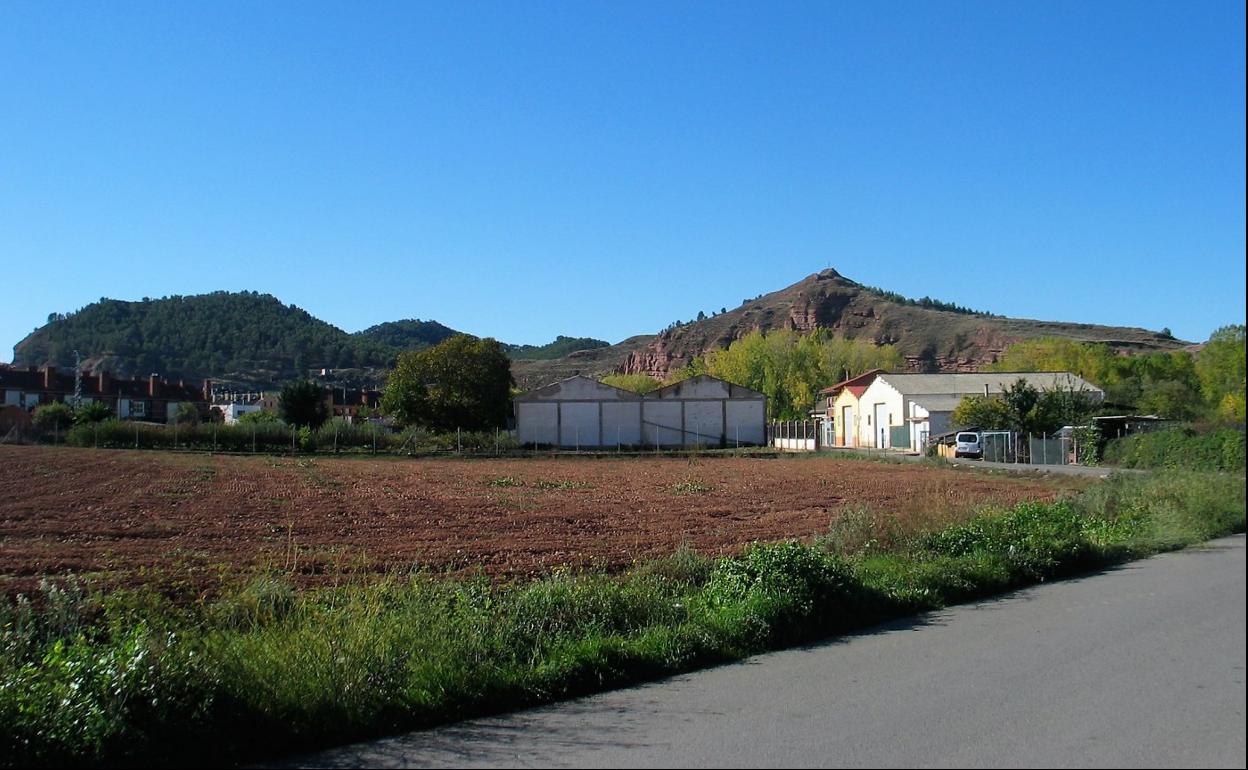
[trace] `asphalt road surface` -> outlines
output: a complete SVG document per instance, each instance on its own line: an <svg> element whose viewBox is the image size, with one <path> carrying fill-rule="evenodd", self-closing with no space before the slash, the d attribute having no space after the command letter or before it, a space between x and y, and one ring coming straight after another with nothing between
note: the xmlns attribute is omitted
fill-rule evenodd
<svg viewBox="0 0 1248 770"><path fill-rule="evenodd" d="M1160 556L1085 577L1036 587L998 599L892 624L818 646L759 656L744 662L567 703L323 752L293 760L292 765L336 766L801 767L921 766L940 767L1245 767L1245 540L1239 535L1196 549Z"/></svg>

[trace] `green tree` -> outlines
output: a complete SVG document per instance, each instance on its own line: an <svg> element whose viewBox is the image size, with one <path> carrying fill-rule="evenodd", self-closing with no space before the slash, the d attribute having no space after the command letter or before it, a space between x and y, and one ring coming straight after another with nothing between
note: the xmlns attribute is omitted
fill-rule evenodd
<svg viewBox="0 0 1248 770"><path fill-rule="evenodd" d="M959 429L1006 430L1010 422L1008 411L1000 398L989 396L969 396L962 399L952 414L951 419L954 426Z"/></svg>
<svg viewBox="0 0 1248 770"><path fill-rule="evenodd" d="M960 428L977 428L985 430L1004 430L1036 434L1051 433L1066 425L1078 425L1087 420L1097 410L1097 403L1087 392L1063 388L1040 391L1021 377L997 396L968 396L961 401L951 417L954 426Z"/></svg>
<svg viewBox="0 0 1248 770"><path fill-rule="evenodd" d="M104 403L99 401L90 401L83 404L76 410L74 419L76 423L97 423L108 419L113 416L112 410Z"/></svg>
<svg viewBox="0 0 1248 770"><path fill-rule="evenodd" d="M61 402L54 402L36 407L33 413L33 423L40 431L63 431L74 423L74 414L69 405Z"/></svg>
<svg viewBox="0 0 1248 770"><path fill-rule="evenodd" d="M290 425L315 429L319 427L329 418L329 408L326 403L326 395L322 387L314 382L305 379L285 385L280 392L279 410L282 420Z"/></svg>
<svg viewBox="0 0 1248 770"><path fill-rule="evenodd" d="M1196 368L1201 388L1206 400L1221 419L1237 422L1245 422L1245 325L1231 325L1222 327L1215 331L1199 353L1196 360Z"/></svg>
<svg viewBox="0 0 1248 770"><path fill-rule="evenodd" d="M492 338L479 339L466 335L456 335L428 349L400 354L395 370L390 373L383 396L382 409L403 426L418 425L436 430L483 430L505 425L508 413L510 390L513 384L509 360L501 344Z"/></svg>
<svg viewBox="0 0 1248 770"><path fill-rule="evenodd" d="M704 372L728 381L762 392L768 397L771 416L776 419L804 419L815 403L819 390L846 378L877 368L892 371L903 363L902 355L891 345L878 346L864 341L838 339L823 330L804 335L786 329L765 334L757 330L733 342L725 349L712 351L673 375L669 382Z"/></svg>
<svg viewBox="0 0 1248 770"><path fill-rule="evenodd" d="M198 425L202 419L199 410L194 404L188 403L181 403L178 407L174 417L174 422L180 425Z"/></svg>

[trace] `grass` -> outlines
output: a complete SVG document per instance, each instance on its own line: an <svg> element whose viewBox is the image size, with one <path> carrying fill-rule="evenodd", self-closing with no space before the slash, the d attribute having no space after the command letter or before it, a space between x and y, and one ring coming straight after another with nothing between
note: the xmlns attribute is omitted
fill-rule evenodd
<svg viewBox="0 0 1248 770"><path fill-rule="evenodd" d="M179 604L152 592L91 593L79 587L45 585L36 597L7 604L0 619L0 763L11 765L202 764L241 760L374 736L608 688L726 661L1104 565L1184 546L1245 528L1243 476L1171 472L1106 481L1066 501L1023 504L929 531L901 532L896 522L866 510L840 517L817 543L756 544L739 557L711 560L683 548L670 558L642 564L622 575L560 571L539 580L498 586L485 579L453 580L420 572L375 583L299 592L278 576L262 575L210 602Z"/></svg>

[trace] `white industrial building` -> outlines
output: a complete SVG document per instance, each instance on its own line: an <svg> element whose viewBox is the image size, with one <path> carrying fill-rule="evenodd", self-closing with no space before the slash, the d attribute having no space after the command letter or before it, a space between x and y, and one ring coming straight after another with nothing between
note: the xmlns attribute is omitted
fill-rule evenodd
<svg viewBox="0 0 1248 770"><path fill-rule="evenodd" d="M579 375L518 396L515 400L516 435L519 443L577 448L651 446L675 447L696 446L726 446L763 444L766 440L766 396L755 391L705 375L670 385L643 396Z"/></svg>
<svg viewBox="0 0 1248 770"><path fill-rule="evenodd" d="M952 427L952 413L966 396L999 394L1021 379L1041 391L1068 390L1086 393L1094 399L1103 399L1103 391L1075 374L1064 372L1016 373L895 374L872 372L853 381L859 387L842 389L829 411L841 423L834 428L838 444L848 446L922 450L928 437L949 431Z"/></svg>

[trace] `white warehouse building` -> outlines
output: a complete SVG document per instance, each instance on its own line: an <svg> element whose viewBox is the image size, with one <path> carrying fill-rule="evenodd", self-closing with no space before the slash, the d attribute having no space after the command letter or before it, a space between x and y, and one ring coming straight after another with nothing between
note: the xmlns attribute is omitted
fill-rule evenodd
<svg viewBox="0 0 1248 770"><path fill-rule="evenodd" d="M837 414L846 424L837 427L837 436L847 436L846 445L862 447L922 450L929 437L939 435L952 429L952 414L964 397L975 395L997 395L1021 379L1039 390L1065 390L1084 393L1094 400L1103 400L1103 391L1075 374L1064 372L1031 373L1003 372L992 373L902 374L877 373L871 378L859 378L870 383L860 395L849 394L837 400L841 411Z"/></svg>
<svg viewBox="0 0 1248 770"><path fill-rule="evenodd" d="M670 385L643 396L579 375L515 397L516 434L520 444L547 445L574 448L650 446L678 447L756 445L766 442L766 397L761 393L705 375Z"/></svg>

